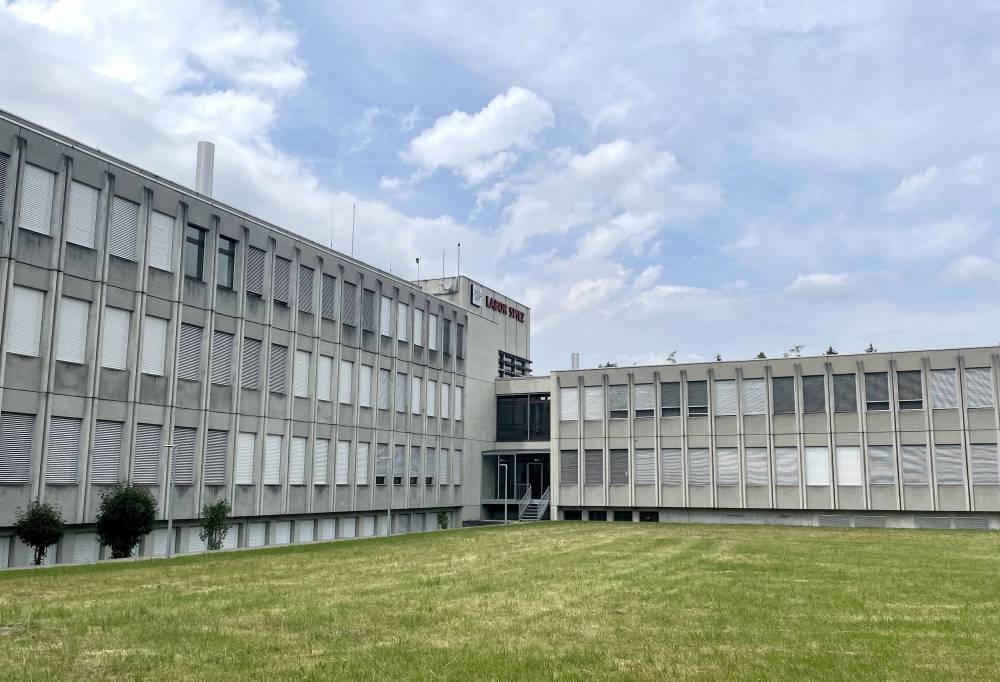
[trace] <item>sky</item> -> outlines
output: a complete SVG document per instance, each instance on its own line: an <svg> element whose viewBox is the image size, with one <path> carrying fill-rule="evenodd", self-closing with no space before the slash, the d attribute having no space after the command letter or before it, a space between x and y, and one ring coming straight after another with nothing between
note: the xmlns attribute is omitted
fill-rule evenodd
<svg viewBox="0 0 1000 682"><path fill-rule="evenodd" d="M571 352L580 352L583 366L663 363L672 352L680 362L780 356L794 345L815 356L831 345L841 353L992 345L1000 342L1000 39L1000 5L994 2L550 2L313 2L0 0L0 107L191 187L198 139L216 142L215 197L312 239L350 253L352 209L357 207L355 256L404 278L424 277L456 274L456 244L462 243L461 272L531 307L534 372L568 368Z"/></svg>

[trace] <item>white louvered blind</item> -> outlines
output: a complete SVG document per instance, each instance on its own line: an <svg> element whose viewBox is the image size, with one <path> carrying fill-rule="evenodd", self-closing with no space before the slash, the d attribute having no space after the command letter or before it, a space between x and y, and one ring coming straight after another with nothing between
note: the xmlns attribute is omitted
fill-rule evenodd
<svg viewBox="0 0 1000 682"><path fill-rule="evenodd" d="M746 470L746 484L750 486L767 486L770 482L770 469L767 449L762 447L745 448Z"/></svg>
<svg viewBox="0 0 1000 682"><path fill-rule="evenodd" d="M136 243L138 227L139 204L123 198L115 196L112 201L111 217L108 240L108 250L109 254L131 261L136 260Z"/></svg>
<svg viewBox="0 0 1000 682"><path fill-rule="evenodd" d="M357 326L357 284L344 281L342 285L342 303L341 307L343 324L351 326Z"/></svg>
<svg viewBox="0 0 1000 682"><path fill-rule="evenodd" d="M710 453L707 448L689 448L688 453L688 483L691 485L709 485L711 482L711 470Z"/></svg>
<svg viewBox="0 0 1000 682"><path fill-rule="evenodd" d="M405 445L398 444L394 446L393 471L394 484L402 484L402 480L405 473L405 467L406 449Z"/></svg>
<svg viewBox="0 0 1000 682"><path fill-rule="evenodd" d="M964 469L962 458L962 445L950 444L943 445L939 444L934 446L935 469L936 481L938 485L962 486L965 482Z"/></svg>
<svg viewBox="0 0 1000 682"><path fill-rule="evenodd" d="M411 376L410 406L412 414L420 414L421 388L421 378L416 376Z"/></svg>
<svg viewBox="0 0 1000 682"><path fill-rule="evenodd" d="M333 358L329 356L320 355L318 359L317 370L317 386L316 384L317 399L324 401L332 401L333 362Z"/></svg>
<svg viewBox="0 0 1000 682"><path fill-rule="evenodd" d="M98 420L95 425L94 438L90 456L91 462L91 470L90 481L96 485L113 485L119 483L119 471L123 442L123 422L104 420Z"/></svg>
<svg viewBox="0 0 1000 682"><path fill-rule="evenodd" d="M8 353L33 357L37 357L39 353L41 335L42 315L45 293L39 290L14 285L10 290L7 318L6 341L6 349Z"/></svg>
<svg viewBox="0 0 1000 682"><path fill-rule="evenodd" d="M603 386L584 386L584 416L585 420L599 420L603 419L604 410L603 391Z"/></svg>
<svg viewBox="0 0 1000 682"><path fill-rule="evenodd" d="M273 301L288 304L290 297L291 260L276 255L274 261L273 286Z"/></svg>
<svg viewBox="0 0 1000 682"><path fill-rule="evenodd" d="M451 473L453 485L461 485L463 482L463 452L460 450L453 450L451 459L452 469Z"/></svg>
<svg viewBox="0 0 1000 682"><path fill-rule="evenodd" d="M440 448L438 452L439 456L438 483L443 486L449 484L449 453L447 448Z"/></svg>
<svg viewBox="0 0 1000 682"><path fill-rule="evenodd" d="M431 447L427 447L424 455L425 459L424 469L425 477L425 485L433 485L433 480L436 474L436 459L437 457L435 448Z"/></svg>
<svg viewBox="0 0 1000 682"><path fill-rule="evenodd" d="M106 306L103 326L102 343L102 366L113 370L126 370L130 321L131 311Z"/></svg>
<svg viewBox="0 0 1000 682"><path fill-rule="evenodd" d="M211 358L211 380L213 384L222 385L231 385L234 335L220 331L213 331Z"/></svg>
<svg viewBox="0 0 1000 682"><path fill-rule="evenodd" d="M902 445L900 449L902 480L903 485L929 485L929 472L928 453L926 445Z"/></svg>
<svg viewBox="0 0 1000 682"><path fill-rule="evenodd" d="M56 326L56 359L60 361L78 364L84 364L86 360L86 343L90 312L90 302L66 297L61 297L57 311Z"/></svg>
<svg viewBox="0 0 1000 682"><path fill-rule="evenodd" d="M931 370L930 388L932 409L953 409L957 407L956 375L956 369Z"/></svg>
<svg viewBox="0 0 1000 682"><path fill-rule="evenodd" d="M396 380L394 393L395 411L401 413L406 412L406 399L407 375L403 373L396 373Z"/></svg>
<svg viewBox="0 0 1000 682"><path fill-rule="evenodd" d="M452 417L450 403L451 384L446 383L442 383L441 388L441 417L445 419L449 419Z"/></svg>
<svg viewBox="0 0 1000 682"><path fill-rule="evenodd" d="M609 417L616 418L627 417L628 411L628 386L626 384L608 385L608 401Z"/></svg>
<svg viewBox="0 0 1000 682"><path fill-rule="evenodd" d="M429 379L426 382L426 404L425 402L427 416L432 417L436 416L436 401L437 381Z"/></svg>
<svg viewBox="0 0 1000 682"><path fill-rule="evenodd" d="M715 414L719 416L728 416L737 414L737 393L735 380L716 380L714 383L715 395Z"/></svg>
<svg viewBox="0 0 1000 682"><path fill-rule="evenodd" d="M202 327L190 324L182 323L181 326L178 350L176 362L178 379L198 381L200 377L202 334Z"/></svg>
<svg viewBox="0 0 1000 682"><path fill-rule="evenodd" d="M313 457L312 480L314 486L328 485L328 467L329 449L330 441L327 439L316 439L314 443Z"/></svg>
<svg viewBox="0 0 1000 682"><path fill-rule="evenodd" d="M359 395L358 404L362 407L372 407L372 385L373 367L371 366L362 364L359 369Z"/></svg>
<svg viewBox="0 0 1000 682"><path fill-rule="evenodd" d="M82 420L78 418L62 417L53 416L50 420L45 457L45 482L49 485L76 485L78 481L79 460Z"/></svg>
<svg viewBox="0 0 1000 682"><path fill-rule="evenodd" d="M461 386L455 386L455 390L454 419L457 421L463 421L464 397L464 388Z"/></svg>
<svg viewBox="0 0 1000 682"><path fill-rule="evenodd" d="M27 484L29 480L30 464L36 416L34 415L5 412L0 415L0 484Z"/></svg>
<svg viewBox="0 0 1000 682"><path fill-rule="evenodd" d="M840 486L860 486L864 485L861 460L861 452L859 447L849 446L839 446L836 448L837 468L837 484Z"/></svg>
<svg viewBox="0 0 1000 682"><path fill-rule="evenodd" d="M165 359L168 321L161 318L146 316L143 324L141 356L141 372L148 375L163 376L165 372Z"/></svg>
<svg viewBox="0 0 1000 682"><path fill-rule="evenodd" d="M364 442L358 442L356 450L356 483L359 485L365 485L369 484L369 471L370 449L370 443Z"/></svg>
<svg viewBox="0 0 1000 682"><path fill-rule="evenodd" d="M716 452L717 460L717 477L716 484L722 486L730 486L739 485L740 481L740 470L739 453L737 448L718 448Z"/></svg>
<svg viewBox="0 0 1000 682"><path fill-rule="evenodd" d="M313 307L314 269L300 264L299 268L298 287L298 307L300 311L307 313L313 313Z"/></svg>
<svg viewBox="0 0 1000 682"><path fill-rule="evenodd" d="M438 316L434 314L429 314L428 331L428 348L435 351L438 349L437 337L438 321Z"/></svg>
<svg viewBox="0 0 1000 682"><path fill-rule="evenodd" d="M1000 486L1000 468L998 468L998 461L997 444L970 444L971 470L971 480L973 485L982 486Z"/></svg>
<svg viewBox="0 0 1000 682"><path fill-rule="evenodd" d="M335 481L336 485L349 485L349 465L350 441L344 440L338 440L336 445L335 466Z"/></svg>
<svg viewBox="0 0 1000 682"><path fill-rule="evenodd" d="M577 386L560 388L559 396L560 406L560 420L565 421L577 421L579 418L579 389Z"/></svg>
<svg viewBox="0 0 1000 682"><path fill-rule="evenodd" d="M577 485L579 474L579 452L576 450L562 450L560 453L560 483L563 485Z"/></svg>
<svg viewBox="0 0 1000 682"><path fill-rule="evenodd" d="M225 485L226 477L226 463L228 448L228 431L222 430L207 430L204 463L204 484L210 486L220 486Z"/></svg>
<svg viewBox="0 0 1000 682"><path fill-rule="evenodd" d="M262 383L260 367L261 367L262 340L244 336L243 343L241 369L241 385L244 389L255 390L260 390Z"/></svg>
<svg viewBox="0 0 1000 682"><path fill-rule="evenodd" d="M799 466L799 457L797 448L791 447L775 447L775 465L776 485L781 486L798 486L800 481Z"/></svg>
<svg viewBox="0 0 1000 682"><path fill-rule="evenodd" d="M375 292L368 289L362 289L361 296L361 326L364 331L375 332Z"/></svg>
<svg viewBox="0 0 1000 682"><path fill-rule="evenodd" d="M173 479L174 485L187 486L194 484L194 462L195 448L197 429L189 427L175 426L173 434L174 451L173 449L174 464Z"/></svg>
<svg viewBox="0 0 1000 682"><path fill-rule="evenodd" d="M264 286L265 270L267 251L252 246L247 249L246 256L246 292L262 297Z"/></svg>
<svg viewBox="0 0 1000 682"><path fill-rule="evenodd" d="M152 211L147 240L149 252L148 258L150 266L168 272L173 272L173 249L175 220L172 216L156 211Z"/></svg>
<svg viewBox="0 0 1000 682"><path fill-rule="evenodd" d="M237 436L237 442L234 477L236 485L253 485L253 469L256 439L256 434L247 432L240 432Z"/></svg>
<svg viewBox="0 0 1000 682"><path fill-rule="evenodd" d="M586 485L602 485L604 477L603 474L603 451L596 449L587 449L584 454L584 479Z"/></svg>
<svg viewBox="0 0 1000 682"><path fill-rule="evenodd" d="M377 387L377 405L378 409L387 410L390 408L390 393L391 373L388 369L379 369Z"/></svg>
<svg viewBox="0 0 1000 682"><path fill-rule="evenodd" d="M636 485L654 485L656 480L655 461L655 450L651 449L635 449L635 474L634 481Z"/></svg>
<svg viewBox="0 0 1000 682"><path fill-rule="evenodd" d="M77 533L74 537L73 563L93 563L98 561L99 556L100 544L97 533Z"/></svg>
<svg viewBox="0 0 1000 682"><path fill-rule="evenodd" d="M289 544L291 540L291 521L279 521L274 523L274 544L279 545Z"/></svg>
<svg viewBox="0 0 1000 682"><path fill-rule="evenodd" d="M345 517L340 519L341 537L346 538L351 538L356 537L357 525L357 517Z"/></svg>
<svg viewBox="0 0 1000 682"><path fill-rule="evenodd" d="M415 306L414 309L414 330L413 335L414 339L413 341L414 345L421 346L423 345L423 324L424 310Z"/></svg>
<svg viewBox="0 0 1000 682"><path fill-rule="evenodd" d="M298 542L312 542L314 535L314 520L296 521L296 525L298 533Z"/></svg>
<svg viewBox="0 0 1000 682"><path fill-rule="evenodd" d="M0 213L2 213L8 168L9 160L9 156L0 152ZM7 555L4 551L6 547L0 539L0 568L6 568L5 562Z"/></svg>
<svg viewBox="0 0 1000 682"><path fill-rule="evenodd" d="M351 399L353 375L353 361L341 360L339 365L338 386L338 399L341 404L351 404Z"/></svg>
<svg viewBox="0 0 1000 682"><path fill-rule="evenodd" d="M965 369L966 381L966 403L968 408L993 408L993 397L992 370L988 367L984 368L969 368Z"/></svg>
<svg viewBox="0 0 1000 682"><path fill-rule="evenodd" d="M824 447L805 447L806 481L806 485L811 486L826 486L830 485L830 461L828 448Z"/></svg>
<svg viewBox="0 0 1000 682"><path fill-rule="evenodd" d="M65 224L65 235L66 241L93 249L95 245L95 236L99 199L99 190L93 187L73 180L70 185Z"/></svg>
<svg viewBox="0 0 1000 682"><path fill-rule="evenodd" d="M266 542L266 523L250 523L248 526L248 540L247 545L250 547L255 547L264 546Z"/></svg>
<svg viewBox="0 0 1000 682"><path fill-rule="evenodd" d="M651 383L633 384L633 399L635 414L636 418L650 418L655 416L655 386Z"/></svg>
<svg viewBox="0 0 1000 682"><path fill-rule="evenodd" d="M265 436L264 451L263 474L263 485L281 485L280 468L281 455L283 436L278 435L269 434Z"/></svg>
<svg viewBox="0 0 1000 682"><path fill-rule="evenodd" d="M683 484L683 467L682 450L679 448L665 448L661 450L661 479L662 485L674 486Z"/></svg>
<svg viewBox="0 0 1000 682"><path fill-rule="evenodd" d="M135 449L133 455L132 474L131 478L134 484L149 485L156 485L158 481L161 446L161 435L162 427L157 424L136 424Z"/></svg>
<svg viewBox="0 0 1000 682"><path fill-rule="evenodd" d="M766 413L766 399L765 380L759 378L755 379L745 379L742 381L743 403L743 415L762 415Z"/></svg>
<svg viewBox="0 0 1000 682"><path fill-rule="evenodd" d="M31 164L25 164L21 184L21 201L18 228L46 235L50 234L51 228L53 205L53 199L56 175L50 171Z"/></svg>
<svg viewBox="0 0 1000 682"><path fill-rule="evenodd" d="M311 361L311 353L300 350L296 350L294 356L293 379L293 395L297 397L308 398L309 378L309 373Z"/></svg>
<svg viewBox="0 0 1000 682"><path fill-rule="evenodd" d="M289 456L289 471L288 476L290 485L305 485L305 463L308 439L304 437L292 437L290 445Z"/></svg>
<svg viewBox="0 0 1000 682"><path fill-rule="evenodd" d="M397 336L399 341L408 341L408 304L397 302Z"/></svg>
<svg viewBox="0 0 1000 682"><path fill-rule="evenodd" d="M892 446L882 445L868 445L867 450L868 473L870 485L894 485L896 481L895 465Z"/></svg>
<svg viewBox="0 0 1000 682"><path fill-rule="evenodd" d="M335 519L321 519L319 522L319 540L331 540L335 539L336 524Z"/></svg>
<svg viewBox="0 0 1000 682"><path fill-rule="evenodd" d="M381 336L391 337L392 333L392 298L383 295L380 300L380 317L379 321L380 329Z"/></svg>
<svg viewBox="0 0 1000 682"><path fill-rule="evenodd" d="M321 307L321 316L326 319L335 320L336 316L336 278L323 273L322 278Z"/></svg>
<svg viewBox="0 0 1000 682"><path fill-rule="evenodd" d="M269 362L269 373L268 388L271 393L285 395L287 391L287 382L288 350L287 346L276 344L271 344L271 348Z"/></svg>

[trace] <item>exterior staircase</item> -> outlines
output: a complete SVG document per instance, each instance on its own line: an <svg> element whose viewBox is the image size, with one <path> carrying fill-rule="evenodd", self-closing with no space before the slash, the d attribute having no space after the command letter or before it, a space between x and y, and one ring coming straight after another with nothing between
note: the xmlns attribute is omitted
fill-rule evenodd
<svg viewBox="0 0 1000 682"><path fill-rule="evenodd" d="M549 507L550 495L550 490L546 489L541 498L533 500L530 496L530 487L519 507L519 522L534 522L542 520Z"/></svg>

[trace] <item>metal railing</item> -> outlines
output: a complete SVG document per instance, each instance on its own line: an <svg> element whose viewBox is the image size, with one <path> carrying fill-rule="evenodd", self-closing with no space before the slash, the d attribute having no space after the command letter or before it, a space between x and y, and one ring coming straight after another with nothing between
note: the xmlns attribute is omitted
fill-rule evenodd
<svg viewBox="0 0 1000 682"><path fill-rule="evenodd" d="M541 520L550 503L550 488L546 488L537 507L537 519Z"/></svg>
<svg viewBox="0 0 1000 682"><path fill-rule="evenodd" d="M527 484L527 488L524 496L520 499L518 513L518 521L522 518L526 509L530 503L531 497L531 486Z"/></svg>

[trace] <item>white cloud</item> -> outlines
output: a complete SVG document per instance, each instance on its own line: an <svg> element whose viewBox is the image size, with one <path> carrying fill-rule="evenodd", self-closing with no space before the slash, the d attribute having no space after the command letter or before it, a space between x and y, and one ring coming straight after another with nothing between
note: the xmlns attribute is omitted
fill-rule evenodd
<svg viewBox="0 0 1000 682"><path fill-rule="evenodd" d="M967 254L954 259L943 269L942 276L945 282L956 285L995 284L1000 283L1000 260L989 258L981 255Z"/></svg>
<svg viewBox="0 0 1000 682"><path fill-rule="evenodd" d="M890 194L887 198L886 203L889 210L899 210L907 208L929 192L940 178L941 172L936 164L921 172L904 179Z"/></svg>
<svg viewBox="0 0 1000 682"><path fill-rule="evenodd" d="M814 273L805 275L799 274L794 281L785 288L785 293L816 299L821 299L837 297L841 297L852 292L854 288L854 283L851 277L845 273Z"/></svg>

